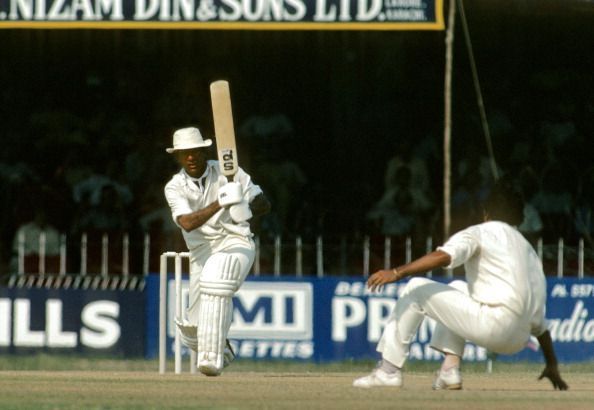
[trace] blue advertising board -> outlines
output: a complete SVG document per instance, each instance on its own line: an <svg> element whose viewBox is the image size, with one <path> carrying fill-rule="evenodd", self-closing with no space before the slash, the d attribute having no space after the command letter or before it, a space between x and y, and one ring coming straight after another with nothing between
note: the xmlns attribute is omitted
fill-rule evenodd
<svg viewBox="0 0 594 410"><path fill-rule="evenodd" d="M143 357L145 344L144 338L145 330L144 293L140 291L124 291L68 289L24 288L0 288L0 353L19 354L41 351L51 353L106 354L115 357Z"/></svg>
<svg viewBox="0 0 594 410"><path fill-rule="evenodd" d="M364 278L292 278L250 277L235 296L233 322L229 336L239 357L253 359L286 359L322 362L379 358L375 348L387 319L406 282L386 285L380 293L370 293L366 288ZM590 318L589 312L594 310L594 279L562 279L548 278L547 320L559 360L564 362L594 361L594 318ZM158 350L158 277L150 275L146 287L147 315L146 357L156 357ZM410 350L410 360L440 360L440 355L428 346L434 323L426 319L422 324ZM514 361L543 361L535 338L519 353L509 356L499 356L497 360ZM468 342L464 356L465 361L487 361L487 350ZM174 333L173 318L174 306L169 300L167 317L168 350L171 355ZM167 292L173 293L172 279Z"/></svg>

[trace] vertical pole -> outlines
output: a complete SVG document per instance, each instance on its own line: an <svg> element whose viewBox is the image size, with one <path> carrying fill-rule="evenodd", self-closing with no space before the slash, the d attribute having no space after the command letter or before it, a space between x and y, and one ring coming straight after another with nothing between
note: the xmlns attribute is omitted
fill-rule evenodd
<svg viewBox="0 0 594 410"><path fill-rule="evenodd" d="M20 275L24 275L25 271L25 231L20 231L18 237L18 274Z"/></svg>
<svg viewBox="0 0 594 410"><path fill-rule="evenodd" d="M130 234L126 233L123 235L122 244L122 274L126 279L129 275L129 235Z"/></svg>
<svg viewBox="0 0 594 410"><path fill-rule="evenodd" d="M198 370L197 365L197 352L191 349L190 350L189 358L190 372L192 374L196 374ZM188 273L189 275L191 270L190 259L190 252L185 252L180 255L184 258L187 258L188 262ZM182 302L185 302L185 299L182 299ZM182 316L184 315L182 309ZM185 307L187 310L187 305Z"/></svg>
<svg viewBox="0 0 594 410"><path fill-rule="evenodd" d="M81 255L80 259L81 263L80 272L81 276L86 276L87 272L87 250L88 242L87 235L88 234L84 233L81 236Z"/></svg>
<svg viewBox="0 0 594 410"><path fill-rule="evenodd" d="M46 233L45 231L41 231L39 235L39 257L38 268L39 274L43 275L45 274L45 270L46 248Z"/></svg>
<svg viewBox="0 0 594 410"><path fill-rule="evenodd" d="M451 87L452 81L454 30L455 24L456 4L456 0L450 0L449 4L448 23L445 40L446 46L444 85L444 139L443 143L444 151L444 201L443 205L444 215L444 241L448 238L451 224L451 211L450 207L451 193L451 140L452 118L452 96Z"/></svg>
<svg viewBox="0 0 594 410"><path fill-rule="evenodd" d="M182 260L180 254L176 252L175 257L175 316L177 321L182 321L182 294L181 290L182 280ZM180 331L175 325L175 353L174 351L175 359L175 374L179 374L182 372L181 343Z"/></svg>
<svg viewBox="0 0 594 410"><path fill-rule="evenodd" d="M65 234L61 234L60 237L60 254L59 271L59 275L63 276L66 274L66 270L67 248L67 238Z"/></svg>
<svg viewBox="0 0 594 410"><path fill-rule="evenodd" d="M159 291L159 373L163 375L166 371L166 310L167 288L167 257L166 253L163 253L160 258L160 268Z"/></svg>
<svg viewBox="0 0 594 410"><path fill-rule="evenodd" d="M150 235L146 232L144 236L143 261L143 273L145 277L149 274L150 266Z"/></svg>
<svg viewBox="0 0 594 410"><path fill-rule="evenodd" d="M388 270L389 269L391 268L391 238L390 236L386 236L384 242L384 269Z"/></svg>
<svg viewBox="0 0 594 410"><path fill-rule="evenodd" d="M102 242L101 263L101 274L104 278L108 276L108 257L109 259L108 252L109 240L108 235L107 233L103 233L102 238Z"/></svg>
<svg viewBox="0 0 594 410"><path fill-rule="evenodd" d="M322 278L324 275L323 252L323 242L322 237L320 234L317 238L316 243L316 255L317 277Z"/></svg>

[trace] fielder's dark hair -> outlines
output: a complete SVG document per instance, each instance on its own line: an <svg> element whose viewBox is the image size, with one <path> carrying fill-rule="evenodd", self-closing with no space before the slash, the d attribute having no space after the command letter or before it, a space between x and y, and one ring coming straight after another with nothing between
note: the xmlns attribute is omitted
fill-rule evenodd
<svg viewBox="0 0 594 410"><path fill-rule="evenodd" d="M496 220L501 221L513 226L517 226L521 224L523 220L523 215L524 203L523 198L520 192L514 185L510 179L502 178L495 183L483 203L483 209L488 215L490 220Z"/></svg>

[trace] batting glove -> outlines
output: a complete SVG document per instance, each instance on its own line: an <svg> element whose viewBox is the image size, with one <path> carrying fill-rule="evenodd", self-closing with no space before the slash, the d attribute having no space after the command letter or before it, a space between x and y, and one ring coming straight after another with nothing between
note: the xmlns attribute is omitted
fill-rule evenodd
<svg viewBox="0 0 594 410"><path fill-rule="evenodd" d="M243 197L242 192L242 187L240 183L234 182L231 182L219 187L218 194L218 201L221 207L225 207L229 205L237 204L242 201Z"/></svg>
<svg viewBox="0 0 594 410"><path fill-rule="evenodd" d="M231 217L233 221L237 223L244 222L248 220L252 217L252 213L247 200L244 200L239 203L233 205L229 208L229 212Z"/></svg>

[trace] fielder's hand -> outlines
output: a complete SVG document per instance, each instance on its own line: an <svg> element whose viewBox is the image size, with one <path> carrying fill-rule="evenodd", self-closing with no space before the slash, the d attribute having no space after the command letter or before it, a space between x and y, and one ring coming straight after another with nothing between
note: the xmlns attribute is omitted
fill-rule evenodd
<svg viewBox="0 0 594 410"><path fill-rule="evenodd" d="M219 187L218 194L218 201L221 207L225 207L231 205L236 204L242 201L243 197L242 192L242 187L240 183L234 182L229 182L224 185Z"/></svg>
<svg viewBox="0 0 594 410"><path fill-rule="evenodd" d="M401 278L396 269L389 270L379 270L369 277L367 284L368 288L373 291L385 284L397 281Z"/></svg>
<svg viewBox="0 0 594 410"><path fill-rule="evenodd" d="M539 380L544 378L548 378L551 382L555 390L567 390L568 386L564 380L562 380L557 367L547 366L543 371L538 379Z"/></svg>

